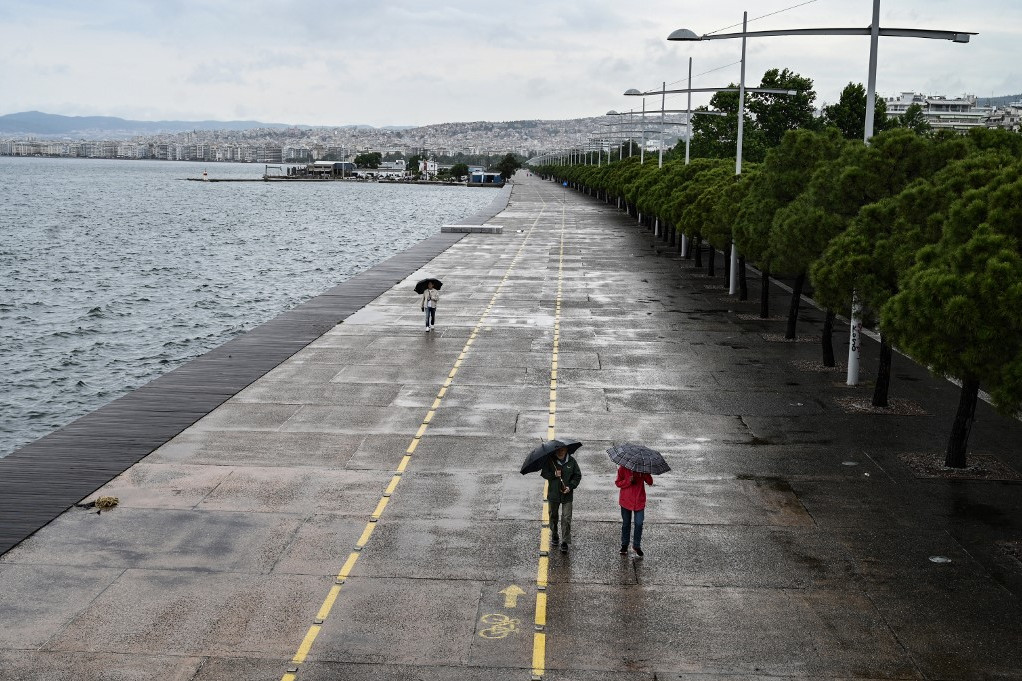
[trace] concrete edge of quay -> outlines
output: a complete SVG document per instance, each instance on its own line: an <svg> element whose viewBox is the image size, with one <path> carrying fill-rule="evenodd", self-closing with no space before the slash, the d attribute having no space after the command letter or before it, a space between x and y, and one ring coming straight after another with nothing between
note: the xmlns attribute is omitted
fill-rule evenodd
<svg viewBox="0 0 1022 681"><path fill-rule="evenodd" d="M428 238L193 359L0 459L0 555L5 554L81 500L169 441L400 281L464 238L468 232L438 232ZM487 206L461 220L458 225L480 226L506 209L513 186L508 182Z"/></svg>

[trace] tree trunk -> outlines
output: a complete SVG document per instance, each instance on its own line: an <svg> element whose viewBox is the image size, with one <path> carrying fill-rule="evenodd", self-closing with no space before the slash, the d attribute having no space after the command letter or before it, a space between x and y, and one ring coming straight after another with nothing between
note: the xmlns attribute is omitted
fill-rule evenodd
<svg viewBox="0 0 1022 681"><path fill-rule="evenodd" d="M785 338L791 340L796 339L796 328L802 292L806 276L806 272L801 272L795 280L791 299L789 309Z"/></svg>
<svg viewBox="0 0 1022 681"><path fill-rule="evenodd" d="M694 265L697 269L702 267L702 254L701 243L699 237L693 237L690 241L690 251L694 251Z"/></svg>
<svg viewBox="0 0 1022 681"><path fill-rule="evenodd" d="M730 280L731 258L729 253L726 249L723 253L723 276L725 284L729 286Z"/></svg>
<svg viewBox="0 0 1022 681"><path fill-rule="evenodd" d="M715 276L716 268L715 270L716 260L716 251L712 244L708 244L708 255L707 276L711 278Z"/></svg>
<svg viewBox="0 0 1022 681"><path fill-rule="evenodd" d="M748 287L746 265L746 261L744 256L740 254L738 261L739 270L738 274L739 294L739 300L744 301L748 300Z"/></svg>
<svg viewBox="0 0 1022 681"><path fill-rule="evenodd" d="M832 340L835 315L833 311L827 310L823 326L822 337L822 343L823 365L826 367L835 367L835 362L834 350Z"/></svg>
<svg viewBox="0 0 1022 681"><path fill-rule="evenodd" d="M979 386L979 380L971 378L965 378L962 382L959 403L946 451L945 467L965 468L967 464L967 449L969 436L974 422Z"/></svg>
<svg viewBox="0 0 1022 681"><path fill-rule="evenodd" d="M764 266L761 271L760 313L760 317L764 319L769 318L770 284L769 266Z"/></svg>
<svg viewBox="0 0 1022 681"><path fill-rule="evenodd" d="M888 395L890 382L892 359L892 349L885 336L881 335L881 342L879 363L875 387L872 399L872 406L877 407L888 407Z"/></svg>

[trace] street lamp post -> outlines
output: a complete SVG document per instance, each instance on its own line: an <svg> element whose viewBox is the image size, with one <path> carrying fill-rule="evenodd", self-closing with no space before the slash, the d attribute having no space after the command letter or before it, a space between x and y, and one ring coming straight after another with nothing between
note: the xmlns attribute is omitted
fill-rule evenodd
<svg viewBox="0 0 1022 681"><path fill-rule="evenodd" d="M739 114L738 140L736 158L736 174L741 174L741 161L744 112L744 92L753 92L765 94L788 95L794 95L797 91L766 88L744 88L744 51L743 54L742 81L738 89L733 87L717 88L691 88L691 76L692 60L689 58L689 87L681 89L667 91L663 85L661 92L664 96L668 93L687 93L688 99L686 114L686 151L685 164L688 165L690 161L691 121L693 115L712 115L725 116L725 112L705 111L691 111L691 92L739 92L742 103ZM736 272L737 268L737 251L732 243L732 254L730 288L730 293L734 294L737 284ZM688 244L687 235L682 232L681 247L681 256L688 256ZM641 92L636 89L630 89L623 94L627 96L645 96L656 92Z"/></svg>
<svg viewBox="0 0 1022 681"><path fill-rule="evenodd" d="M878 43L879 36L922 38L945 40L960 43L968 43L974 32L900 28L881 28L879 24L880 0L873 0L871 25L864 28L830 28L786 29L748 32L744 17L742 33L698 35L688 29L679 29L668 35L668 40L681 41L694 41L742 38L742 70L744 75L745 41L747 37L865 35L870 35L869 67L867 82L867 99L864 126L864 141L868 143L873 134ZM854 385L858 384L859 364L859 334L861 327L860 311L857 304L853 301L846 384Z"/></svg>

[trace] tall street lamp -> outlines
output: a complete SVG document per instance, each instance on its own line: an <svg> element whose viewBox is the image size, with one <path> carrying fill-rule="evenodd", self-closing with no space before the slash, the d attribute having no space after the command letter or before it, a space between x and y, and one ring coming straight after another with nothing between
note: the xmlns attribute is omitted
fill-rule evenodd
<svg viewBox="0 0 1022 681"><path fill-rule="evenodd" d="M688 108L685 110L688 128L686 132L686 149L685 164L688 165L690 160L691 117L695 115L705 115L726 116L726 112L710 111L691 111L691 92L739 92L743 102L745 92L793 96L798 91L767 88L744 88L744 67L743 69L743 82L739 88L729 87L686 88L670 90L666 90L665 85L660 92L664 94L688 93ZM743 127L741 123L744 118L744 106L740 106L739 116L738 139L736 153L736 174L741 174L742 142ZM737 252L732 244L732 253L733 259L731 263L730 294L735 293L737 286ZM628 96L644 96L658 91L642 92L635 89L631 89L623 93ZM682 237L681 251L682 255L687 255L688 250L687 236L683 232ZM691 59L690 57L689 72L689 85L691 78Z"/></svg>
<svg viewBox="0 0 1022 681"><path fill-rule="evenodd" d="M864 142L868 143L874 131L875 88L877 64L878 40L880 36L922 38L944 40L960 43L968 43L974 32L902 28L883 28L879 27L880 0L873 0L871 25L864 28L825 28L785 29L747 32L747 11L743 16L742 33L719 33L698 35L688 29L677 29L667 37L672 41L697 41L742 38L742 72L744 81L745 59L745 42L747 37L865 35L870 35L869 66L867 84L867 97L864 127ZM861 329L861 314L857 304L853 302L849 347L847 375L847 385L858 384L859 364L859 336ZM736 249L732 246L732 278L734 278ZM740 106L745 106L743 98Z"/></svg>

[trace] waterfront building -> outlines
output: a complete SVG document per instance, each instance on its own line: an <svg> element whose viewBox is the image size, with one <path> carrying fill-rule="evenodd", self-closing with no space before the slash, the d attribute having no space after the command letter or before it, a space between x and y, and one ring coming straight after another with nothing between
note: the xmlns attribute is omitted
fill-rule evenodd
<svg viewBox="0 0 1022 681"><path fill-rule="evenodd" d="M1022 131L1022 101L1018 101L1007 105L997 106L987 119L986 124L988 128L1002 128L1014 132L1018 132Z"/></svg>
<svg viewBox="0 0 1022 681"><path fill-rule="evenodd" d="M965 95L959 98L948 98L944 96L933 96L910 92L903 92L900 96L885 98L888 119L892 119L903 115L911 105L917 104L921 107L923 116L933 130L948 129L963 132L973 128L986 126L986 119L993 111L992 107L982 107L977 105L977 98L973 95Z"/></svg>

